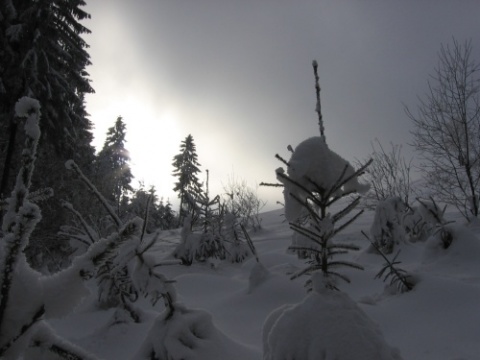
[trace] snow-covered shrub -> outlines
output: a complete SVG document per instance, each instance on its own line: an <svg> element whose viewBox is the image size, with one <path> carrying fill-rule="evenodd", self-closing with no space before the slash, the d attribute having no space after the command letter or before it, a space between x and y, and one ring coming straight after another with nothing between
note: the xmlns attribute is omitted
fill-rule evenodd
<svg viewBox="0 0 480 360"><path fill-rule="evenodd" d="M265 360L287 360L291 359L314 360L332 360L336 359L347 360L402 360L399 351L388 345L378 327L365 313L359 306L344 293L325 289L323 285L315 286L302 302L292 305L285 305L273 311L266 319L263 329L263 355ZM323 279L314 279L314 283L321 281ZM316 277L323 276L317 272Z"/></svg>
<svg viewBox="0 0 480 360"><path fill-rule="evenodd" d="M225 259L225 252L222 234L221 235L224 211L220 203L220 198L217 194L212 200L209 195L208 184L208 169L207 171L207 179L205 192L199 191L195 194L185 194L186 202L191 210L190 214L186 215L183 222L182 241L174 252L174 256L182 259L185 264L190 264L195 260L200 261L204 261L209 258Z"/></svg>
<svg viewBox="0 0 480 360"><path fill-rule="evenodd" d="M174 257L181 260L183 264L187 265L191 265L196 257L199 251L199 247L201 238L201 234L192 232L192 228L191 219L191 214L184 219L181 235L181 241L174 250L172 254Z"/></svg>
<svg viewBox="0 0 480 360"><path fill-rule="evenodd" d="M406 205L400 197L391 197L379 202L375 210L374 220L370 229L370 233L376 246L381 249L384 253L389 254L393 251L395 245L406 240L406 234L403 222L403 219L406 212Z"/></svg>
<svg viewBox="0 0 480 360"><path fill-rule="evenodd" d="M186 265L191 265L195 261L204 261L209 258L225 259L225 252L223 240L219 232L213 232L211 228L207 228L203 231L195 231L194 227L193 227L191 215L188 215L184 220L181 235L181 241L172 254L176 259L181 259L182 263Z"/></svg>
<svg viewBox="0 0 480 360"><path fill-rule="evenodd" d="M231 213L226 213L224 216L223 232L222 232L225 249L225 255L227 260L234 263L239 263L246 259L250 253L246 238L248 235L245 228L242 224L238 222L237 216Z"/></svg>

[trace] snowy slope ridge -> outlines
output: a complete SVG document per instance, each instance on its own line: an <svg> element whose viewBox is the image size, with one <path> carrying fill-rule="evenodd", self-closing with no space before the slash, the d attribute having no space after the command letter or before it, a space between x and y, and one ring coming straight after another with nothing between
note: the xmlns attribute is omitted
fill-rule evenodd
<svg viewBox="0 0 480 360"><path fill-rule="evenodd" d="M183 332L190 347L176 348L182 359L234 359L259 360L263 358L263 341L266 341L265 359L291 359L279 356L269 347L276 345L268 341L269 330L274 324L278 331L295 331L297 335L280 337L275 340L290 350L304 342L309 330L318 331L307 356L299 352L294 359L330 359L368 359L355 351L360 340L368 340L380 355L370 359L396 359L401 358L411 360L474 360L480 358L480 314L478 302L480 295L480 251L479 226L463 225L454 212L446 215L459 221L449 226L455 237L449 249L443 249L439 239L433 237L424 242L401 244L400 266L414 275L418 282L413 291L399 295L392 291L380 280L374 278L384 262L381 257L368 251L368 243L359 231L368 231L373 219L373 212L366 212L352 225L338 235L338 241L356 242L362 250L345 255L364 267L365 271L347 270L352 283L338 285L342 293L323 298L321 293L307 293L304 287L305 277L290 281L290 275L304 265L303 261L285 251L291 242L292 233L282 214L282 209L263 214L263 230L251 234L263 268L261 280L258 276L259 266L252 256L241 265L222 262L195 263L190 266L170 266L163 269L166 277L175 279L180 310L171 321L169 330L163 326L165 318L163 305L159 303L152 309L146 301L138 304L144 311L144 322L135 324L119 320L112 321L115 315L113 310L106 311L95 308L93 297L77 308L76 312L62 319L49 321L58 333L103 359L141 359L142 351L151 346L175 349L174 337L167 341L169 334ZM167 258L180 239L179 231L168 231L151 251L159 259ZM298 311L300 304L306 304L302 316L306 319L284 317L283 323L277 322L279 315ZM345 317L340 316L347 308L360 320L349 326L343 322ZM329 316L320 308L328 306L336 316ZM249 284L253 272L254 285ZM356 328L364 331L360 335ZM262 335L265 326L265 340Z"/></svg>

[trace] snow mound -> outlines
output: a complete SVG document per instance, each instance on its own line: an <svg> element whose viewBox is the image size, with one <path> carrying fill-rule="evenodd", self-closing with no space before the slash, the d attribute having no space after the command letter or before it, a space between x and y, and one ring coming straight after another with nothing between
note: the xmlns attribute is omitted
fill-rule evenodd
<svg viewBox="0 0 480 360"><path fill-rule="evenodd" d="M166 310L158 317L148 334L140 350L134 358L136 360L159 358L160 359L207 360L218 359L241 360L249 359L254 357L253 351L238 343L228 337L214 326L211 315L207 312L202 310L191 310L182 305L177 303L173 312Z"/></svg>
<svg viewBox="0 0 480 360"><path fill-rule="evenodd" d="M463 226L449 225L444 228L451 234L452 240L447 249L441 239L441 231L438 232L427 240L422 259L422 269L437 273L442 273L450 277L455 276L455 277L470 276L480 273L480 263L478 260L480 257L480 240L477 234L478 229L473 229Z"/></svg>
<svg viewBox="0 0 480 360"><path fill-rule="evenodd" d="M313 291L299 304L280 307L269 315L264 325L263 334L264 360L282 360L291 359L314 360L322 359L327 360L341 359L346 360L402 360L399 351L389 346L386 342L378 327L346 294L330 290L326 290L321 293Z"/></svg>

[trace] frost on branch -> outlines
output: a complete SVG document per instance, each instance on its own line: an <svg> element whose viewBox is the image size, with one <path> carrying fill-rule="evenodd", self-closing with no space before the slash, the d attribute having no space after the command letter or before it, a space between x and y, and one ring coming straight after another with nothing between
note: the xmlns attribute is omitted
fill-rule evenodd
<svg viewBox="0 0 480 360"><path fill-rule="evenodd" d="M52 293L52 288L46 285L44 279L28 265L23 251L28 244L30 236L41 216L38 206L29 202L29 189L34 166L37 146L40 135L38 124L40 112L38 101L23 97L17 104L15 110L18 117L27 117L25 128L26 137L24 149L22 153L22 164L18 174L12 194L8 201L8 208L3 220L3 236L0 243L0 358L10 359L25 358L58 358L52 356L57 350L63 354L63 358L82 359L93 359L93 357L84 357L70 344L65 341L61 341L43 321L44 316L58 315L64 311L58 306L60 298L62 307L71 305L71 299L62 295L69 294L77 298L79 291L69 292L72 288L72 283L77 286L78 282L69 281L79 277L78 271L67 279L58 274L55 283L57 292ZM40 357L30 357L26 349L33 346L51 354ZM50 338L48 348L43 347L39 338ZM78 298L72 302L78 303Z"/></svg>

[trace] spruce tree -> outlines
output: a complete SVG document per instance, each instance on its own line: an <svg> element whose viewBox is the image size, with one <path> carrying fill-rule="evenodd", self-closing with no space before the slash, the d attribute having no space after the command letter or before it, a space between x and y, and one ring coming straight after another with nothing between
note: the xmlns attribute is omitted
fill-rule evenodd
<svg viewBox="0 0 480 360"><path fill-rule="evenodd" d="M324 287L336 289L335 280L340 279L350 282L349 278L336 270L339 266L362 269L362 267L354 263L336 259L335 257L350 250L359 250L356 245L336 242L334 238L337 234L348 226L362 214L363 210L354 215L350 214L359 205L361 196L357 194L368 192L369 186L358 182L358 177L363 174L372 161L370 160L358 170L354 169L350 163L331 150L327 144L320 100L320 90L318 72L318 65L315 60L313 64L317 102L316 107L320 136L312 137L301 142L292 152L291 158L287 161L278 155L278 159L287 166L287 172L282 168L276 169L277 178L284 188L285 210L285 216L294 232L293 243L289 249L294 251L302 258L306 258L309 265L292 276L292 279L305 274L313 274L311 278L307 283L312 284L313 288ZM350 201L338 211L332 213L332 205L350 197ZM277 186L280 184L262 184Z"/></svg>
<svg viewBox="0 0 480 360"><path fill-rule="evenodd" d="M91 123L87 118L84 103L84 95L93 92L85 67L90 64L89 55L86 50L88 46L81 36L90 32L79 22L91 16L80 8L86 4L83 0L41 0L37 1L17 0L0 0L0 123L2 128L0 139L4 146L0 150L2 167L1 171L0 196L7 196L12 181L11 170L15 170L16 158L20 157L17 144L21 143L23 135L17 128L17 121L13 115L12 110L17 99L24 95L34 97L42 102L42 137L39 144L39 160L43 153L58 158L62 164L68 159L81 152L92 152L90 144L91 138Z"/></svg>
<svg viewBox="0 0 480 360"><path fill-rule="evenodd" d="M104 145L97 158L97 178L99 183L99 187L108 200L115 205L117 216L120 216L122 205L125 205L128 199L127 195L129 191L133 191L131 184L133 177L129 163L130 159L129 152L125 149L126 126L121 116L119 116L116 121L114 126L108 129L106 139Z"/></svg>
<svg viewBox="0 0 480 360"><path fill-rule="evenodd" d="M182 224L185 216L191 212L193 208L192 202L187 200L188 198L202 193L202 186L198 178L197 174L201 172L199 168L200 164L198 163L196 149L192 135L188 135L184 141L183 140L180 146L180 153L173 158L173 165L175 169L173 173L178 179L173 190L177 192L180 200L179 213L179 223Z"/></svg>

